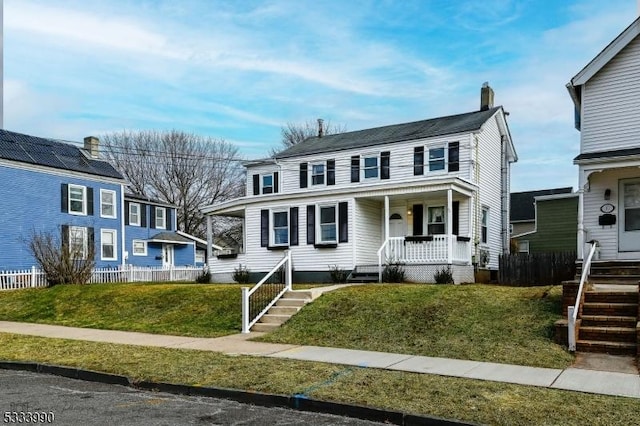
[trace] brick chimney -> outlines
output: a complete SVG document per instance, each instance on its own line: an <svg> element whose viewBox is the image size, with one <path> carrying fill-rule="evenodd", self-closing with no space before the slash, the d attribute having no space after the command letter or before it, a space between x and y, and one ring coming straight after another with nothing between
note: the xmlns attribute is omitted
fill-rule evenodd
<svg viewBox="0 0 640 426"><path fill-rule="evenodd" d="M99 158L99 139L93 136L89 136L84 138L84 148L89 154L92 158Z"/></svg>
<svg viewBox="0 0 640 426"><path fill-rule="evenodd" d="M324 133L323 124L324 120L320 118L317 120L318 124L318 138L322 138Z"/></svg>
<svg viewBox="0 0 640 426"><path fill-rule="evenodd" d="M480 111L485 111L494 107L494 90L490 87L488 82L484 82L482 86L481 91L481 100Z"/></svg>

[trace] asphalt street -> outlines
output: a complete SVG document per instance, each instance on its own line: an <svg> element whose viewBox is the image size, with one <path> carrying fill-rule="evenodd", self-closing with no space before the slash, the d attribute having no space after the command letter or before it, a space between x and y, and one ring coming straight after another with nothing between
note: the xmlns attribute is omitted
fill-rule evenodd
<svg viewBox="0 0 640 426"><path fill-rule="evenodd" d="M43 374L22 371L0 370L0 424L25 424L28 416L31 424L80 425L248 425L375 425L379 423L350 418L278 408L266 408L227 400L203 397L185 396L156 392L143 391L123 386L90 382Z"/></svg>

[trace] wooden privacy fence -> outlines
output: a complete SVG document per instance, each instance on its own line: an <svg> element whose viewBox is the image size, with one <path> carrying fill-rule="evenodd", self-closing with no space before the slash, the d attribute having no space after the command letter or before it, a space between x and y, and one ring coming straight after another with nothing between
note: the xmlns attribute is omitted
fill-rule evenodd
<svg viewBox="0 0 640 426"><path fill-rule="evenodd" d="M503 255L499 256L499 283L503 285L520 286L529 286L559 284L563 281L575 279L576 269L576 252L548 252L546 253L533 253L529 254L523 253Z"/></svg>
<svg viewBox="0 0 640 426"><path fill-rule="evenodd" d="M128 265L115 268L95 268L88 283L150 282L160 282L183 281L190 282L194 281L204 272L203 268L187 266L181 267L139 267ZM0 290L9 290L29 288L44 287L48 286L45 273L33 266L32 269L7 271L0 271Z"/></svg>

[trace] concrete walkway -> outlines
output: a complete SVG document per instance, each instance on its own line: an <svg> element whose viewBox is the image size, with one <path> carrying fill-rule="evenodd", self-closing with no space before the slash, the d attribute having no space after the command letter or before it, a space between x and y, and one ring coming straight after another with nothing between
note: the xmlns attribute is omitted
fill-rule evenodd
<svg viewBox="0 0 640 426"><path fill-rule="evenodd" d="M236 355L248 355L321 362L400 371L510 383L599 394L640 398L640 376L636 374L598 371L576 368L554 369L441 358L410 355L334 348L253 342L247 340L264 333L239 334L216 338L199 338L142 333L81 328L25 323L0 321L0 332L46 337L144 346L204 350Z"/></svg>

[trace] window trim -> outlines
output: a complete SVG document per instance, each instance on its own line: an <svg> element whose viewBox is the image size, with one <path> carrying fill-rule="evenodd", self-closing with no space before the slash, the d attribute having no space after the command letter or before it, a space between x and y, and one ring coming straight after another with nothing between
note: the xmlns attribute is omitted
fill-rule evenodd
<svg viewBox="0 0 640 426"><path fill-rule="evenodd" d="M206 250L198 249L196 249L194 259L195 263L206 263Z"/></svg>
<svg viewBox="0 0 640 426"><path fill-rule="evenodd" d="M289 208L277 208L269 210L270 218L269 235L270 233L269 242L269 247L288 247L290 244L290 215ZM275 232L276 228L275 223L275 214L280 213L285 213L287 218L287 223L286 227L287 231L286 236L287 240L286 243L275 243ZM283 227L278 227L279 230Z"/></svg>
<svg viewBox="0 0 640 426"><path fill-rule="evenodd" d="M87 227L75 226L68 226L68 246L71 250L74 246L73 239L72 235L77 232L80 232L82 235L82 242L83 246L79 260L87 260L88 251L89 235Z"/></svg>
<svg viewBox="0 0 640 426"><path fill-rule="evenodd" d="M132 242L132 255L135 256L147 256L148 250L148 246L147 241L138 239L133 239ZM140 253L136 253L136 243L142 243L144 250L144 251Z"/></svg>
<svg viewBox="0 0 640 426"><path fill-rule="evenodd" d="M118 261L117 248L117 230L113 229L100 229L100 248L101 260L106 261ZM113 249L113 257L106 257L104 253L105 244L104 241L104 236L107 234L111 234L113 239L112 243Z"/></svg>
<svg viewBox="0 0 640 426"><path fill-rule="evenodd" d="M316 205L316 222L317 224L315 232L316 232L316 239L315 244L320 245L327 245L338 244L339 237L338 220L338 203L324 203ZM322 240L322 215L321 213L323 208L334 208L334 219L333 224L335 231L335 238L332 240Z"/></svg>
<svg viewBox="0 0 640 426"><path fill-rule="evenodd" d="M154 206L155 212L155 219L154 224L156 229L167 229L167 220L166 209L163 207ZM158 226L158 220L161 216L162 220L162 226ZM160 210L162 213L161 215L157 215Z"/></svg>
<svg viewBox="0 0 640 426"><path fill-rule="evenodd" d="M481 244L488 244L489 239L488 230L489 232L490 211L489 207L483 205L481 209L480 232L480 240Z"/></svg>
<svg viewBox="0 0 640 426"><path fill-rule="evenodd" d="M275 178L274 173L267 173L263 174L260 174L260 194L272 194L274 193L275 185ZM264 179L267 177L271 177L271 185L267 187L264 183ZM265 192L265 188L271 188L270 192Z"/></svg>
<svg viewBox="0 0 640 426"><path fill-rule="evenodd" d="M132 202L130 203L129 204L129 210L127 213L129 217L129 225L137 226L141 226L141 204ZM136 214L137 218L137 222L132 221L132 213L131 211L133 206L136 206L138 210Z"/></svg>
<svg viewBox="0 0 640 426"><path fill-rule="evenodd" d="M528 240L521 240L523 241L518 241L517 250L518 253L523 253L530 254L530 241ZM521 246L524 247L526 246L526 250L521 249Z"/></svg>
<svg viewBox="0 0 640 426"><path fill-rule="evenodd" d="M100 191L100 217L105 218L110 218L114 219L117 218L117 210L116 191L114 190L105 189L101 188ZM111 194L112 198L112 204L113 215L107 215L103 213L103 207L108 204L103 203L103 194Z"/></svg>
<svg viewBox="0 0 640 426"><path fill-rule="evenodd" d="M362 155L362 164L361 171L363 180L379 180L381 175L380 171L380 167L381 161L380 152L375 154L368 154ZM374 158L376 161L375 167L366 167L366 160ZM375 169L376 175L367 177L367 171Z"/></svg>
<svg viewBox="0 0 640 426"><path fill-rule="evenodd" d="M326 162L311 162L310 165L311 171L310 176L311 182L311 186L326 186L327 178L326 174L327 170ZM322 173L317 175L315 172L316 166L322 168ZM318 183L314 182L316 177L322 177L322 182Z"/></svg>
<svg viewBox="0 0 640 426"><path fill-rule="evenodd" d="M68 184L68 213L73 215L77 215L86 216L87 214L87 187L82 185ZM72 210L71 206L73 201L77 202L79 200L72 200L71 194L73 189L80 189L82 192L82 211L76 211Z"/></svg>
<svg viewBox="0 0 640 426"><path fill-rule="evenodd" d="M442 145L438 145L440 146L435 146L428 148L428 153L427 164L429 173L440 173L447 172L447 147ZM437 157L434 159L431 158L431 151L435 150L442 150L442 157ZM432 164L437 162L442 162L442 168L436 169L432 169Z"/></svg>
<svg viewBox="0 0 640 426"><path fill-rule="evenodd" d="M431 206L427 206L426 218L427 224L427 235L443 235L447 233L447 218L446 207L443 205L435 205ZM442 222L431 222L431 215L430 213L431 209L442 209ZM431 225L443 225L443 233L431 233L429 229Z"/></svg>

